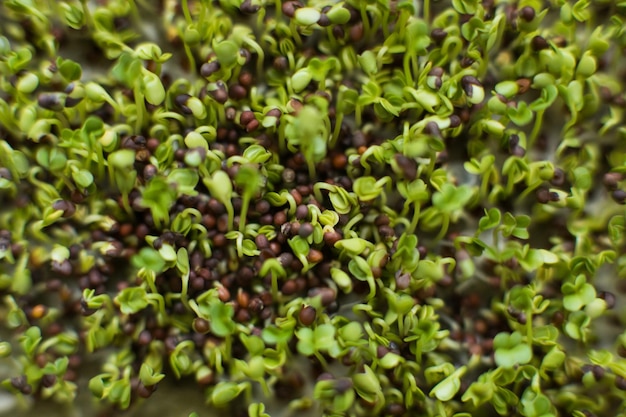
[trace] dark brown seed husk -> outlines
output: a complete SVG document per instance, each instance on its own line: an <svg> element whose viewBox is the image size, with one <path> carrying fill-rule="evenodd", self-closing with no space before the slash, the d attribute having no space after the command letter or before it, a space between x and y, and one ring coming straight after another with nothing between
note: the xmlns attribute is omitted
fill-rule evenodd
<svg viewBox="0 0 626 417"><path fill-rule="evenodd" d="M300 311L299 316L300 321L303 325L308 326L309 326L314 323L314 322L316 318L316 312L315 308L309 305L304 305Z"/></svg>

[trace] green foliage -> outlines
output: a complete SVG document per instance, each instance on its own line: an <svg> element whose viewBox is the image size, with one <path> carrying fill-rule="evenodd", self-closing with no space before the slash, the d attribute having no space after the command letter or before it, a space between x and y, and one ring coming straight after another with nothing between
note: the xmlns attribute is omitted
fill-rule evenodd
<svg viewBox="0 0 626 417"><path fill-rule="evenodd" d="M495 360L497 365L507 368L511 368L516 365L528 363L532 358L532 351L530 345L523 343L523 335L517 331L511 334L507 333L500 333L494 338Z"/></svg>
<svg viewBox="0 0 626 417"><path fill-rule="evenodd" d="M584 0L543 2L409 1L268 2L245 0L162 2L54 2L11 0L0 3L0 321L3 327L0 355L9 365L0 384L11 395L70 404L86 384L96 400L120 411L131 407L169 379L191 379L203 388L207 404L230 414L266 417L273 413L268 397L285 394L290 414L307 410L322 415L520 415L528 417L606 415L619 408L626 374L618 281L626 276L623 206L626 202L626 149L624 145L624 80L618 64L626 43L624 5ZM96 367L76 365L85 352Z"/></svg>

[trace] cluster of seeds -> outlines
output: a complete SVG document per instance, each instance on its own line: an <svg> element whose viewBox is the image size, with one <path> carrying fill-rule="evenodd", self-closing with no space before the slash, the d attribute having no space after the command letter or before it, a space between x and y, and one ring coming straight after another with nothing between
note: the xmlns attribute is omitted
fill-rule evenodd
<svg viewBox="0 0 626 417"><path fill-rule="evenodd" d="M8 366L1 386L17 396L71 403L79 390L88 390L112 410L124 410L152 396L162 379L195 381L212 407L229 407L231 415L266 416L264 400L278 410L311 411L313 415L416 416L522 415L526 417L615 415L626 407L626 336L619 304L626 272L626 160L625 95L626 7L617 1L362 1L164 0L154 6L132 1L71 1L7 0L0 7L0 351ZM83 364L91 353L99 371L92 375Z"/></svg>

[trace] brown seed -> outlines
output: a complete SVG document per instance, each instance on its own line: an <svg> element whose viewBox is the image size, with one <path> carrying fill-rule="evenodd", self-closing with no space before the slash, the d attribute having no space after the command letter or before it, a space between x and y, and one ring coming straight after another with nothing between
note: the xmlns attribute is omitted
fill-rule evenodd
<svg viewBox="0 0 626 417"><path fill-rule="evenodd" d="M519 16L524 20L528 22L531 22L535 17L535 11L532 7L528 6L526 6L519 10Z"/></svg>
<svg viewBox="0 0 626 417"><path fill-rule="evenodd" d="M493 349L493 339L491 338L487 338L482 341L481 345L484 353L486 354L490 353Z"/></svg>
<svg viewBox="0 0 626 417"><path fill-rule="evenodd" d="M63 380L68 381L74 382L75 381L78 379L78 375L76 371L72 369L68 369L63 376Z"/></svg>
<svg viewBox="0 0 626 417"><path fill-rule="evenodd" d="M626 191L619 189L612 192L611 196L614 201L619 204L622 205L626 204Z"/></svg>
<svg viewBox="0 0 626 417"><path fill-rule="evenodd" d="M372 266L371 269L373 277L376 279L380 278L382 275L382 269L378 266Z"/></svg>
<svg viewBox="0 0 626 417"><path fill-rule="evenodd" d="M353 42L357 42L359 41L363 38L364 32L363 22L359 22L358 23L352 26L349 31L350 40Z"/></svg>
<svg viewBox="0 0 626 417"><path fill-rule="evenodd" d="M75 206L71 201L61 200L57 200L52 204L52 208L55 210L59 210L63 211L62 217L66 218L70 217L74 214L76 210Z"/></svg>
<svg viewBox="0 0 626 417"><path fill-rule="evenodd" d="M549 189L544 188L540 188L536 193L536 198L539 203L543 204L547 204L550 200L551 198Z"/></svg>
<svg viewBox="0 0 626 417"><path fill-rule="evenodd" d="M230 296L231 298L230 292L226 287L222 286L218 286L218 291L217 289L218 294L218 298L223 302L226 302L230 300Z"/></svg>
<svg viewBox="0 0 626 417"><path fill-rule="evenodd" d="M327 246L334 247L335 244L340 240L341 240L341 236L338 232L333 230L334 231L329 231L325 232L323 236L324 242Z"/></svg>
<svg viewBox="0 0 626 417"><path fill-rule="evenodd" d="M306 257L308 261L312 263L316 263L321 261L323 260L323 256L322 252L316 249L310 249L309 253Z"/></svg>
<svg viewBox="0 0 626 417"><path fill-rule="evenodd" d="M240 100L244 99L247 95L247 91L246 88L238 84L233 84L229 89L229 97L234 100Z"/></svg>
<svg viewBox="0 0 626 417"><path fill-rule="evenodd" d="M304 305L306 306L303 306L299 314L299 318L301 323L306 326L309 326L314 323L314 322L316 318L316 312L315 308L309 305Z"/></svg>
<svg viewBox="0 0 626 417"><path fill-rule="evenodd" d="M334 290L328 287L318 287L316 288L312 288L308 293L308 297L314 297L320 295L322 304L325 307L332 303L336 298L336 294Z"/></svg>
<svg viewBox="0 0 626 417"><path fill-rule="evenodd" d="M292 189L291 191L290 189L290 193L293 197L297 205L303 204L302 203L302 196L296 189Z"/></svg>
<svg viewBox="0 0 626 417"><path fill-rule="evenodd" d="M343 170L347 166L348 160L347 156L343 153L335 153L332 158L332 164L333 168L339 170Z"/></svg>
<svg viewBox="0 0 626 417"><path fill-rule="evenodd" d="M150 344L153 338L151 333L150 330L142 330L139 334L137 339L137 343L141 346L146 346Z"/></svg>
<svg viewBox="0 0 626 417"><path fill-rule="evenodd" d="M598 365L592 365L591 370L596 380L597 381L601 380L604 376L605 374L605 370L602 366Z"/></svg>
<svg viewBox="0 0 626 417"><path fill-rule="evenodd" d="M565 173L562 169L558 168L557 167L554 171L554 175L552 179L550 180L551 184L558 187L564 185L566 180Z"/></svg>
<svg viewBox="0 0 626 417"><path fill-rule="evenodd" d="M406 179L411 181L416 179L417 173L417 163L414 159L410 159L402 154L398 153L394 155L395 161L400 168L403 174Z"/></svg>
<svg viewBox="0 0 626 417"><path fill-rule="evenodd" d="M526 153L526 150L522 147L518 145L516 145L510 150L511 155L522 158Z"/></svg>
<svg viewBox="0 0 626 417"><path fill-rule="evenodd" d="M295 15L295 11L299 8L303 7L301 3L298 1L289 1L282 3L281 7L284 15L292 19Z"/></svg>
<svg viewBox="0 0 626 417"><path fill-rule="evenodd" d="M531 41L531 46L533 50L538 51L543 50L549 48L549 45L546 39L540 36L535 36Z"/></svg>
<svg viewBox="0 0 626 417"><path fill-rule="evenodd" d="M471 66L475 61L471 58L467 56L465 56L461 59L460 64L460 66L463 68L467 68Z"/></svg>
<svg viewBox="0 0 626 417"><path fill-rule="evenodd" d="M563 312L559 311L557 311L553 314L552 319L552 324L553 324L560 327L564 322L565 319L564 316Z"/></svg>
<svg viewBox="0 0 626 417"><path fill-rule="evenodd" d="M289 68L289 63L287 58L282 56L279 56L274 59L273 64L274 69L275 69L282 72Z"/></svg>
<svg viewBox="0 0 626 417"><path fill-rule="evenodd" d="M254 119L246 125L246 130L247 132L251 132L257 130L260 125L260 123L258 120Z"/></svg>
<svg viewBox="0 0 626 417"><path fill-rule="evenodd" d="M209 322L203 318L197 317L193 320L192 326L194 331L201 334L205 334L209 332L210 328Z"/></svg>
<svg viewBox="0 0 626 417"><path fill-rule="evenodd" d="M306 222L306 223L301 224L298 231L298 235L303 238L306 238L312 235L314 231L314 226L310 223Z"/></svg>
<svg viewBox="0 0 626 417"><path fill-rule="evenodd" d="M250 312L246 309L239 309L236 314L235 316L235 320L240 323L245 323L249 321L250 321L251 317Z"/></svg>
<svg viewBox="0 0 626 417"><path fill-rule="evenodd" d="M304 220L308 217L309 213L309 209L306 205L302 204L297 206L295 216L297 220Z"/></svg>
<svg viewBox="0 0 626 417"><path fill-rule="evenodd" d="M129 223L125 223L120 226L119 235L122 237L126 237L130 235L133 231L134 227L133 228L133 224Z"/></svg>
<svg viewBox="0 0 626 417"><path fill-rule="evenodd" d="M409 273L398 273L400 274L396 274L396 286L398 290L403 290L408 288L410 284L411 277ZM397 271L400 272L402 271Z"/></svg>
<svg viewBox="0 0 626 417"><path fill-rule="evenodd" d="M221 87L216 89L209 92L210 96L217 102L221 104L225 104L228 99L228 93L226 90L225 86L222 85Z"/></svg>
<svg viewBox="0 0 626 417"><path fill-rule="evenodd" d="M240 117L240 121L241 125L246 125L255 119L254 111L246 110L241 113Z"/></svg>
<svg viewBox="0 0 626 417"><path fill-rule="evenodd" d="M337 39L344 39L345 35L345 32L342 26L338 25L334 25L332 29L332 35Z"/></svg>
<svg viewBox="0 0 626 417"><path fill-rule="evenodd" d="M440 44L444 41L448 34L444 29L438 28L436 28L431 31L431 37L435 43Z"/></svg>
<svg viewBox="0 0 626 417"><path fill-rule="evenodd" d="M212 241L214 246L218 248L220 248L226 246L228 242L228 241L223 233L218 233L213 237Z"/></svg>
<svg viewBox="0 0 626 417"><path fill-rule="evenodd" d="M56 375L52 374L46 374L42 377L41 382L42 386L46 388L50 388L51 387L56 383L57 379Z"/></svg>
<svg viewBox="0 0 626 417"><path fill-rule="evenodd" d="M610 292L606 291L601 291L599 292L598 293L598 297L605 300L606 305L608 309L613 309L616 303L616 298L614 294Z"/></svg>
<svg viewBox="0 0 626 417"><path fill-rule="evenodd" d="M485 320L481 319L477 319L474 323L474 330L478 333L482 335L486 334L487 330L488 330L488 326Z"/></svg>
<svg viewBox="0 0 626 417"><path fill-rule="evenodd" d="M296 293L297 289L297 285L295 280L291 279L284 282L281 288L281 292L285 295L291 295Z"/></svg>
<svg viewBox="0 0 626 417"><path fill-rule="evenodd" d="M483 352L482 347L480 344L473 344L469 346L469 352L473 355L482 355Z"/></svg>
<svg viewBox="0 0 626 417"><path fill-rule="evenodd" d="M203 77L209 77L214 73L218 71L221 67L220 63L217 61L211 61L213 62L208 62L203 64L201 67L200 72Z"/></svg>
<svg viewBox="0 0 626 417"><path fill-rule="evenodd" d="M260 249L264 249L268 247L269 245L269 241L267 237L263 234L258 234L255 238L255 242L259 250Z"/></svg>
<svg viewBox="0 0 626 417"><path fill-rule="evenodd" d="M387 406L387 413L392 416L401 416L405 414L406 413L406 409L402 404L396 403L392 403Z"/></svg>
<svg viewBox="0 0 626 417"><path fill-rule="evenodd" d="M603 183L604 185L607 189L612 191L617 189L618 185L618 183L624 179L624 178L623 174L615 172L609 172L604 175L603 179Z"/></svg>
<svg viewBox="0 0 626 417"><path fill-rule="evenodd" d="M329 17L325 14L321 14L319 19L317 23L322 27L327 27L331 25L332 23Z"/></svg>
<svg viewBox="0 0 626 417"><path fill-rule="evenodd" d="M136 392L141 398L148 398L151 396L154 391L154 386L148 387L144 386L143 383L139 382Z"/></svg>
<svg viewBox="0 0 626 417"><path fill-rule="evenodd" d="M47 308L43 305L39 304L34 306L31 313L31 317L34 319L41 319L46 314L47 310Z"/></svg>
<svg viewBox="0 0 626 417"><path fill-rule="evenodd" d="M532 83L532 80L528 78L522 78L515 81L519 88L518 95L524 94L530 87Z"/></svg>
<svg viewBox="0 0 626 417"><path fill-rule="evenodd" d="M71 263L67 260L63 260L61 263L54 261L51 262L51 267L52 271L59 273L61 275L66 276L70 276L72 273L73 269Z"/></svg>
<svg viewBox="0 0 626 417"><path fill-rule="evenodd" d="M254 81L253 77L251 73L246 71L244 71L240 73L238 80L241 85L247 88L251 87L253 85Z"/></svg>
<svg viewBox="0 0 626 417"><path fill-rule="evenodd" d="M249 296L247 292L245 292L240 288L237 294L237 302L240 307L244 309L248 307L249 303Z"/></svg>
<svg viewBox="0 0 626 417"><path fill-rule="evenodd" d="M266 113L266 116L279 118L283 115L282 114L281 110L277 108L273 108Z"/></svg>
<svg viewBox="0 0 626 417"><path fill-rule="evenodd" d="M386 347L382 345L378 345L380 346L377 346L377 358L383 358L386 354L390 352L390 350Z"/></svg>

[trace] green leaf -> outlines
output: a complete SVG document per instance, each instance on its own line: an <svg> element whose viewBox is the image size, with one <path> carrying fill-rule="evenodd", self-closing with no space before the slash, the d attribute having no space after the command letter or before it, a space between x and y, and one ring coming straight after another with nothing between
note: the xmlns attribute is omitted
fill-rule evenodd
<svg viewBox="0 0 626 417"><path fill-rule="evenodd" d="M123 149L114 152L108 155L107 160L108 158L109 165L119 170L127 170L132 169L133 165L135 161L135 151L130 149Z"/></svg>
<svg viewBox="0 0 626 417"><path fill-rule="evenodd" d="M212 303L209 310L210 324L212 333L219 337L225 337L232 334L235 330L236 326L233 320L234 312L233 306L229 304L225 304L218 300Z"/></svg>
<svg viewBox="0 0 626 417"><path fill-rule="evenodd" d="M216 55L221 66L223 66L227 68L233 66L237 61L238 56L240 47L234 42L230 40L225 40L215 44L213 48Z"/></svg>
<svg viewBox="0 0 626 417"><path fill-rule="evenodd" d="M124 314L133 314L145 309L148 305L147 293L143 287L127 287L120 292L115 298L114 300L120 307L120 311Z"/></svg>
<svg viewBox="0 0 626 417"><path fill-rule="evenodd" d="M38 149L36 156L37 163L51 171L59 171L65 168L67 162L67 158L64 152L60 149L55 147L50 147L46 146Z"/></svg>
<svg viewBox="0 0 626 417"><path fill-rule="evenodd" d="M94 178L91 172L81 169L80 170L72 172L72 177L78 186L85 188L89 187L93 182Z"/></svg>
<svg viewBox="0 0 626 417"><path fill-rule="evenodd" d="M504 332L500 332L494 339L495 359L496 365L506 368L511 368L518 364L527 364L532 358L532 350L530 346L523 342L523 337L521 333L517 332L511 334Z"/></svg>
<svg viewBox="0 0 626 417"><path fill-rule="evenodd" d="M265 405L262 403L251 403L248 407L248 417L271 417L269 414L265 413Z"/></svg>
<svg viewBox="0 0 626 417"><path fill-rule="evenodd" d="M176 261L177 259L177 255L176 251L172 245L164 243L158 251L159 254L166 263L172 263Z"/></svg>
<svg viewBox="0 0 626 417"><path fill-rule="evenodd" d="M381 393L381 387L380 382L376 374L368 365L364 365L364 373L358 373L353 375L352 378L355 390L360 397L369 402L375 402L377 395Z"/></svg>
<svg viewBox="0 0 626 417"><path fill-rule="evenodd" d="M338 334L341 339L346 342L356 342L362 339L363 333L363 329L361 324L355 321L353 321L343 326L338 330Z"/></svg>
<svg viewBox="0 0 626 417"><path fill-rule="evenodd" d="M152 105L157 106L164 102L165 96L165 90L163 85L159 77L155 74L147 70L143 76L142 84L143 88L143 93L145 97L146 101Z"/></svg>
<svg viewBox="0 0 626 417"><path fill-rule="evenodd" d="M490 208L489 210L485 209L485 216L481 217L479 221L479 230L483 231L491 229L497 226L500 222L501 218L501 214L499 209L495 208Z"/></svg>
<svg viewBox="0 0 626 417"><path fill-rule="evenodd" d="M464 184L456 188L452 183L445 183L441 188L441 190L434 193L432 197L433 205L443 212L450 213L464 208L470 201L473 195L473 189L468 185Z"/></svg>
<svg viewBox="0 0 626 417"><path fill-rule="evenodd" d="M527 286L521 286L519 285L512 288L509 292L509 297L511 306L517 310L525 312L531 310L533 307L533 299L534 293L532 289Z"/></svg>
<svg viewBox="0 0 626 417"><path fill-rule="evenodd" d="M42 340L41 334L41 330L36 326L32 326L27 329L19 338L20 345L25 354L31 359L35 353L36 349L39 345Z"/></svg>
<svg viewBox="0 0 626 417"><path fill-rule="evenodd" d="M223 381L217 384L213 389L210 396L210 400L213 405L217 407L221 407L225 406L229 404L239 396L246 388L246 384L242 383L238 384L233 382Z"/></svg>
<svg viewBox="0 0 626 417"><path fill-rule="evenodd" d="M524 101L519 101L516 107L507 107L507 114L510 119L514 123L518 126L524 126L528 124L532 120L533 116L533 112Z"/></svg>
<svg viewBox="0 0 626 417"><path fill-rule="evenodd" d="M351 292L352 286L352 281L349 275L339 268L333 267L330 272L333 280L341 290L347 293Z"/></svg>
<svg viewBox="0 0 626 417"><path fill-rule="evenodd" d="M145 268L153 271L156 273L162 272L165 265L165 262L162 256L160 256L159 252L150 247L145 247L140 250L138 254L134 255L131 259L131 263L137 268Z"/></svg>
<svg viewBox="0 0 626 417"><path fill-rule="evenodd" d="M302 7L297 9L296 9L294 17L295 21L300 25L304 26L308 26L318 22L322 14L317 10L311 7Z"/></svg>
<svg viewBox="0 0 626 417"><path fill-rule="evenodd" d="M561 367L565 360L566 354L562 351L560 347L554 346L544 357L541 364L541 369L546 370L553 371Z"/></svg>
<svg viewBox="0 0 626 417"><path fill-rule="evenodd" d="M377 61L376 55L371 50L367 50L357 57L360 65L364 72L368 75L373 75L378 72Z"/></svg>
<svg viewBox="0 0 626 417"><path fill-rule="evenodd" d="M293 318L287 326L284 325L280 327L274 325L266 327L262 330L262 338L265 343L269 345L281 345L285 344L291 340L296 321Z"/></svg>
<svg viewBox="0 0 626 417"><path fill-rule="evenodd" d="M335 337L336 329L334 325L330 324L321 324L315 328L314 333L314 338L315 348L318 350L329 350L331 346L335 343Z"/></svg>
<svg viewBox="0 0 626 417"><path fill-rule="evenodd" d="M340 3L333 5L333 7L326 13L332 24L342 25L347 23L350 19L350 12Z"/></svg>
<svg viewBox="0 0 626 417"><path fill-rule="evenodd" d="M80 79L82 75L82 69L80 65L76 62L70 59L57 58L57 67L60 74L68 81L75 81Z"/></svg>
<svg viewBox="0 0 626 417"><path fill-rule="evenodd" d="M293 90L297 93L302 91L308 86L312 79L312 75L308 68L302 68L295 73L291 78L291 83Z"/></svg>
<svg viewBox="0 0 626 417"><path fill-rule="evenodd" d="M466 366L463 366L447 377L438 383L431 391L429 395L432 397L436 397L439 401L448 401L452 399L456 394L459 390L461 385L460 377L464 374L466 370Z"/></svg>
<svg viewBox="0 0 626 417"><path fill-rule="evenodd" d="M144 386L149 387L155 385L161 381L165 376L165 375L154 371L150 366L145 363L143 363L140 368L139 377L141 381Z"/></svg>
<svg viewBox="0 0 626 417"><path fill-rule="evenodd" d="M595 288L591 284L587 283L584 275L579 275L574 280L574 282L564 282L561 288L564 295L563 300L563 306L569 311L577 311L594 300L596 296Z"/></svg>
<svg viewBox="0 0 626 417"><path fill-rule="evenodd" d="M296 346L299 353L305 356L310 356L315 353L314 332L313 330L307 327L303 327L296 331L296 337L299 339Z"/></svg>
<svg viewBox="0 0 626 417"><path fill-rule="evenodd" d="M355 278L361 281L366 281L372 277L372 271L369 265L366 260L359 256L355 256L348 264L348 268L349 270Z"/></svg>
<svg viewBox="0 0 626 417"><path fill-rule="evenodd" d="M390 353L386 353L383 357L379 359L378 363L382 369L392 369L397 367L402 361L402 357L399 355L392 352L388 352Z"/></svg>

